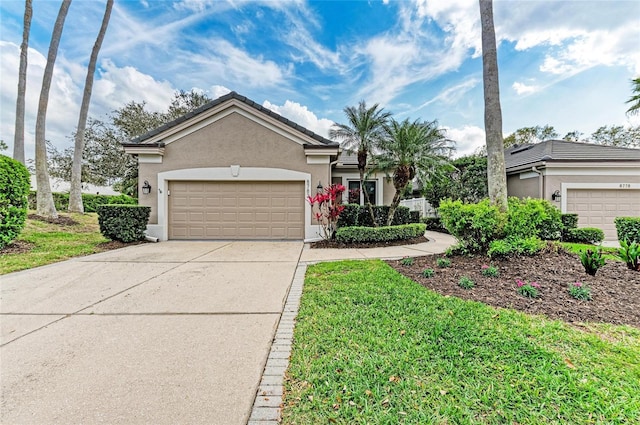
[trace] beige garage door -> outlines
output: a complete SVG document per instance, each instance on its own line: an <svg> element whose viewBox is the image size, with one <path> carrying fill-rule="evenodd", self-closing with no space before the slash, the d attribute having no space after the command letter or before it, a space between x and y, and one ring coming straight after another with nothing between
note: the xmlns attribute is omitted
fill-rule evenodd
<svg viewBox="0 0 640 425"><path fill-rule="evenodd" d="M622 216L640 216L640 190L634 189L568 189L567 194L567 213L577 213L579 217L578 227L594 227L602 229L605 234L605 240L612 241L618 240L614 221L615 217Z"/></svg>
<svg viewBox="0 0 640 425"><path fill-rule="evenodd" d="M169 239L304 239L304 182L169 182Z"/></svg>

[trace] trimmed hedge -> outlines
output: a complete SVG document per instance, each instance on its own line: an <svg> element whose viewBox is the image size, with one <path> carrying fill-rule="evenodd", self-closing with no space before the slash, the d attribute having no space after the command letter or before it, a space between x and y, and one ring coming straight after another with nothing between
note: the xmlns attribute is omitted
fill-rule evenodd
<svg viewBox="0 0 640 425"><path fill-rule="evenodd" d="M124 194L120 195L104 195L84 194L83 192L82 196L83 204L85 213L97 212L97 206L100 205L110 204L127 205L137 205L137 199ZM57 210L61 211L65 211L68 209L69 199L69 193L53 193L54 203ZM37 192L31 191L29 194L29 209L35 209L36 205L36 196Z"/></svg>
<svg viewBox="0 0 640 425"><path fill-rule="evenodd" d="M30 187L30 177L27 168L21 163L4 155L0 155L0 249L11 243L20 233L24 227L26 219L28 203L27 199Z"/></svg>
<svg viewBox="0 0 640 425"><path fill-rule="evenodd" d="M640 244L640 217L615 217L614 222L616 227L618 240L621 241L627 241L628 244L635 242Z"/></svg>
<svg viewBox="0 0 640 425"><path fill-rule="evenodd" d="M493 258L498 257L505 257L515 255L526 255L530 256L535 254L545 247L545 242L539 238L534 236L523 238L514 237L503 239L495 240L490 243L490 247L487 254Z"/></svg>
<svg viewBox="0 0 640 425"><path fill-rule="evenodd" d="M557 240L561 239L563 226L560 210L548 201L540 199L530 198L521 199L514 197L509 197L508 202L509 206L507 216L507 222L504 229L505 234L512 238L521 238L538 237L545 240Z"/></svg>
<svg viewBox="0 0 640 425"><path fill-rule="evenodd" d="M421 220L422 223L426 224L426 230L449 234L449 232L443 225L440 217L422 217Z"/></svg>
<svg viewBox="0 0 640 425"><path fill-rule="evenodd" d="M337 227L351 227L355 226L370 227L374 227L369 210L366 205L350 204L345 204L345 209L341 212ZM399 225L411 223L410 209L408 207L398 206L395 213L392 225ZM390 207L385 205L372 206L375 218L378 226L386 226L386 223Z"/></svg>
<svg viewBox="0 0 640 425"><path fill-rule="evenodd" d="M424 235L426 229L426 225L421 223L412 223L403 225L378 227L379 228L358 226L352 227L343 227L338 229L336 233L336 241L343 243L358 243L383 242L410 239Z"/></svg>
<svg viewBox="0 0 640 425"><path fill-rule="evenodd" d="M565 241L569 242L594 244L602 242L604 239L604 233L601 229L595 228L578 228L567 230L566 235Z"/></svg>
<svg viewBox="0 0 640 425"><path fill-rule="evenodd" d="M133 205L124 205L110 204L108 205L97 205L98 219L101 233L107 238L124 242L126 243L143 239L145 235L146 227L149 219L151 208L147 206Z"/></svg>
<svg viewBox="0 0 640 425"><path fill-rule="evenodd" d="M489 244L494 240L504 238L504 233L503 229L507 219L506 214L500 212L499 208L486 199L475 204L466 204L458 200L454 201L448 199L441 202L438 210L441 218L441 222L448 231L459 240L461 251L472 253L479 252L486 252L489 248Z"/></svg>
<svg viewBox="0 0 640 425"><path fill-rule="evenodd" d="M420 223L421 213L420 211L411 211L409 212L410 216L410 223Z"/></svg>

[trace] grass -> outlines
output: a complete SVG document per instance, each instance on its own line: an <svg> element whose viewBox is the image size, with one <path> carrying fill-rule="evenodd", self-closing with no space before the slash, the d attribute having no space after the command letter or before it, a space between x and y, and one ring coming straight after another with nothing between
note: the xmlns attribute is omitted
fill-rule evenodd
<svg viewBox="0 0 640 425"><path fill-rule="evenodd" d="M33 248L29 252L0 254L0 275L16 271L28 269L68 259L74 257L100 252L98 245L109 240L102 236L100 232L96 213L88 213L86 214L59 214L71 217L80 224L69 226L62 226L35 220L27 219L26 226L17 240L33 244Z"/></svg>
<svg viewBox="0 0 640 425"><path fill-rule="evenodd" d="M640 330L628 326L590 325L577 328L564 323L437 294L400 275L381 260L322 263L309 267L297 322L284 402L283 424L399 424L505 423L544 424L634 423L640 415Z"/></svg>
<svg viewBox="0 0 640 425"><path fill-rule="evenodd" d="M589 244L578 243L564 242L558 242L560 246L564 248L568 251L578 255L583 252L587 250L593 250L597 249L597 246ZM618 248L608 247L602 247L603 258L608 260L612 260L621 261L619 257L616 256L618 252Z"/></svg>

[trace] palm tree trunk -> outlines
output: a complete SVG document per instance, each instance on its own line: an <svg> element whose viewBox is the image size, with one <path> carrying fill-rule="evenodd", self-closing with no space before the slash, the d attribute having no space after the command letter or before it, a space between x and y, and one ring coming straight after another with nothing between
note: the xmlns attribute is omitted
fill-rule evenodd
<svg viewBox="0 0 640 425"><path fill-rule="evenodd" d="M367 154L368 154L366 150L362 150L358 152L358 166L360 177L360 186L363 196L365 204L368 208L369 213L372 221L373 227L378 227L378 224L376 220L372 205L370 201L369 196L364 184L365 182L365 174L367 158Z"/></svg>
<svg viewBox="0 0 640 425"><path fill-rule="evenodd" d="M25 106L26 78L28 58L28 49L30 30L32 15L32 0L25 0L25 7L23 33L23 37L20 49L20 59L19 70L18 87L16 103L16 113L15 124L14 145L13 158L25 165L24 132Z"/></svg>
<svg viewBox="0 0 640 425"><path fill-rule="evenodd" d="M490 201L506 212L507 206L507 193L506 174L504 156L504 146L502 134L502 119L500 103L497 52L492 6L492 0L479 0L482 31L483 73L485 111L485 126L488 166L487 167L488 190Z"/></svg>
<svg viewBox="0 0 640 425"><path fill-rule="evenodd" d="M68 211L73 212L84 213L82 198L81 182L81 174L84 144L84 136L86 128L87 119L97 59L108 25L113 4L113 0L107 0L106 7L101 27L91 53L82 101L80 111L78 124L76 133L71 176L71 182Z"/></svg>
<svg viewBox="0 0 640 425"><path fill-rule="evenodd" d="M51 191L48 170L45 134L46 116L48 104L49 94L54 66L65 20L71 0L63 0L54 26L45 68L39 101L36 121L35 142L35 154L37 189L37 214L54 219L58 216Z"/></svg>

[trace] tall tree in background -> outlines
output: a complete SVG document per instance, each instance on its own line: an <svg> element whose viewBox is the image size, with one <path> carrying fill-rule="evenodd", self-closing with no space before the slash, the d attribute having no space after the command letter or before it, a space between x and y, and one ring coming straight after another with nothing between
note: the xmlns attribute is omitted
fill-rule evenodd
<svg viewBox="0 0 640 425"><path fill-rule="evenodd" d="M509 147L516 144L520 145L525 144L533 144L542 142L547 140L559 138L559 135L553 126L548 125L542 126L537 125L533 127L524 127L516 130L515 132L504 138L503 143L505 148Z"/></svg>
<svg viewBox="0 0 640 425"><path fill-rule="evenodd" d="M84 139L90 101L92 90L97 59L108 25L113 5L113 0L107 0L101 27L91 53L80 111L77 129L75 136L75 142L72 169L68 211L73 212L83 213L84 209L82 199L82 181L81 177L82 159L84 147Z"/></svg>
<svg viewBox="0 0 640 425"><path fill-rule="evenodd" d="M368 109L364 100L359 102L358 107L346 107L344 111L349 123L345 124L334 123L329 132L330 138L341 140L345 149L349 152L357 152L357 166L360 177L360 188L363 194L365 203L368 207L372 221L376 226L376 219L375 219L368 192L365 187L365 176L367 165L368 156L374 146L378 144L383 137L383 127L391 116L390 112L384 112L377 103Z"/></svg>
<svg viewBox="0 0 640 425"><path fill-rule="evenodd" d="M47 165L47 157L45 135L46 116L53 71L54 66L65 20L71 0L63 0L54 26L45 68L39 101L36 121L35 142L35 154L37 189L37 213L45 217L53 218L57 218L57 214L51 190Z"/></svg>
<svg viewBox="0 0 640 425"><path fill-rule="evenodd" d="M26 82L26 78L28 58L28 49L30 30L32 15L32 0L25 0L25 8L23 30L23 37L20 49L20 56L16 110L13 158L25 165L24 132L25 108Z"/></svg>
<svg viewBox="0 0 640 425"><path fill-rule="evenodd" d="M485 112L485 126L488 168L487 172L489 197L492 203L496 205L502 210L507 210L507 194L506 173L504 155L504 146L502 132L502 119L500 101L497 55L497 50L493 17L492 0L479 0L482 34L483 77Z"/></svg>
<svg viewBox="0 0 640 425"><path fill-rule="evenodd" d="M640 113L640 77L631 80L632 84L632 97L625 103L631 103L631 107L627 110L627 114L631 115L635 115Z"/></svg>

